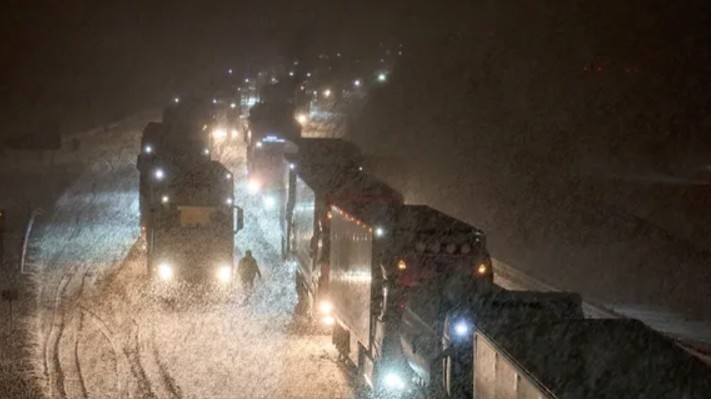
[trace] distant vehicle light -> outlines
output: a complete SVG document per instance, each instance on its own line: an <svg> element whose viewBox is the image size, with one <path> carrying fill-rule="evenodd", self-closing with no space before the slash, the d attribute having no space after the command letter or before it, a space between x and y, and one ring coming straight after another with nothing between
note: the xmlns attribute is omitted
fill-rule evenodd
<svg viewBox="0 0 711 399"><path fill-rule="evenodd" d="M401 390L405 389L405 384L402 378L397 374L392 372L387 374L386 374L383 381L385 386L390 389L395 390Z"/></svg>
<svg viewBox="0 0 711 399"><path fill-rule="evenodd" d="M153 150L153 147L150 145L146 145L144 148L144 152L148 154L151 154Z"/></svg>
<svg viewBox="0 0 711 399"><path fill-rule="evenodd" d="M233 202L233 198L230 197L225 200L226 205L230 206L232 205L234 201Z"/></svg>
<svg viewBox="0 0 711 399"><path fill-rule="evenodd" d="M163 195L161 198L161 203L166 204L169 202L169 197L167 195Z"/></svg>
<svg viewBox="0 0 711 399"><path fill-rule="evenodd" d="M377 77L377 81L382 83L387 81L387 75L384 73L379 73Z"/></svg>
<svg viewBox="0 0 711 399"><path fill-rule="evenodd" d="M180 102L180 98L178 97L176 97L172 100L176 103L179 103Z"/></svg>
<svg viewBox="0 0 711 399"><path fill-rule="evenodd" d="M229 172L225 174L225 178L229 180L230 179L232 178L232 173L229 173Z"/></svg>
<svg viewBox="0 0 711 399"><path fill-rule="evenodd" d="M358 169L359 171L363 171L363 167L361 166L359 166Z"/></svg>
<svg viewBox="0 0 711 399"><path fill-rule="evenodd" d="M165 176L165 172L160 168L159 168L155 170L154 175L157 180L163 180Z"/></svg>
<svg viewBox="0 0 711 399"><path fill-rule="evenodd" d="M231 74L229 75L233 74L233 69L231 68L228 69L228 74Z"/></svg>
<svg viewBox="0 0 711 399"><path fill-rule="evenodd" d="M407 265L405 261L403 260L399 260L397 264L397 268L400 270L405 270L407 269Z"/></svg>
<svg viewBox="0 0 711 399"><path fill-rule="evenodd" d="M217 128L212 131L212 135L215 140L224 140L227 136L227 130L223 128Z"/></svg>
<svg viewBox="0 0 711 399"><path fill-rule="evenodd" d="M263 146L262 142L257 142L256 145L257 148L261 148Z"/></svg>
<svg viewBox="0 0 711 399"><path fill-rule="evenodd" d="M245 78L244 81L245 83L249 83L251 81L247 78Z"/></svg>
<svg viewBox="0 0 711 399"><path fill-rule="evenodd" d="M217 99L213 99L212 102L213 104L217 104L218 100Z"/></svg>
<svg viewBox="0 0 711 399"><path fill-rule="evenodd" d="M210 155L210 150L206 148L206 149L203 150L203 154L207 156Z"/></svg>
<svg viewBox="0 0 711 399"><path fill-rule="evenodd" d="M285 140L275 135L268 135L261 140L261 142L266 143L283 143L286 141Z"/></svg>
<svg viewBox="0 0 711 399"><path fill-rule="evenodd" d="M292 170L296 169L295 168L295 165L292 163L289 164L289 169Z"/></svg>
<svg viewBox="0 0 711 399"><path fill-rule="evenodd" d="M236 102L235 104L234 102L230 104L230 108L235 109L236 107Z"/></svg>
<svg viewBox="0 0 711 399"><path fill-rule="evenodd" d="M251 194L255 194L259 192L261 188L261 183L256 179L251 179L248 181L247 188L249 193Z"/></svg>
<svg viewBox="0 0 711 399"><path fill-rule="evenodd" d="M325 89L323 92L323 96L326 98L330 97L331 93L331 90L329 89Z"/></svg>
<svg viewBox="0 0 711 399"><path fill-rule="evenodd" d="M307 77L311 77L311 73L309 71L306 75Z"/></svg>
<svg viewBox="0 0 711 399"><path fill-rule="evenodd" d="M384 236L385 232L383 228L379 227L378 226L375 230L375 233L376 237L380 237Z"/></svg>
<svg viewBox="0 0 711 399"><path fill-rule="evenodd" d="M264 199L264 204L267 209L272 209L275 207L276 203L276 201L274 197L270 196L266 196Z"/></svg>
<svg viewBox="0 0 711 399"><path fill-rule="evenodd" d="M302 125L305 125L308 121L308 117L306 114L302 113L301 113L296 116L296 118L297 122Z"/></svg>
<svg viewBox="0 0 711 399"><path fill-rule="evenodd" d="M329 314L333 311L333 306L331 302L327 300L324 300L319 303L319 311L323 314Z"/></svg>
<svg viewBox="0 0 711 399"><path fill-rule="evenodd" d="M291 77L295 76L294 75L294 72L293 71L289 71L288 75Z"/></svg>
<svg viewBox="0 0 711 399"><path fill-rule="evenodd" d="M354 79L353 85L356 87L360 87L362 83L361 80L357 79L355 81Z"/></svg>
<svg viewBox="0 0 711 399"><path fill-rule="evenodd" d="M486 274L488 269L486 265L486 264L483 264L483 263L478 266L477 271L478 274L482 275Z"/></svg>
<svg viewBox="0 0 711 399"><path fill-rule="evenodd" d="M173 268L169 263L164 262L158 265L158 277L162 280L167 281L172 280L172 279L174 275Z"/></svg>
<svg viewBox="0 0 711 399"><path fill-rule="evenodd" d="M461 337L468 335L469 331L469 326L467 322L462 320L460 320L454 325L453 329L455 334Z"/></svg>
<svg viewBox="0 0 711 399"><path fill-rule="evenodd" d="M217 279L222 283L226 283L230 282L232 275L232 269L230 266L224 265L218 269L217 274Z"/></svg>
<svg viewBox="0 0 711 399"><path fill-rule="evenodd" d="M325 325L330 326L335 324L335 319L334 317L330 315L327 315L323 317L322 321Z"/></svg>

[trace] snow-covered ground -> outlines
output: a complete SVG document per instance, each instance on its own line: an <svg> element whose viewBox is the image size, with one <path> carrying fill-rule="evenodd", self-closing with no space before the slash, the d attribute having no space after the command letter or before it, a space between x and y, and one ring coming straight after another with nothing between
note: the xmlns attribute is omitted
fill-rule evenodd
<svg viewBox="0 0 711 399"><path fill-rule="evenodd" d="M249 304L243 305L239 295L229 301L167 303L155 296L147 279L144 250L138 226L137 172L134 165L143 119L120 125L108 133L82 140L81 159L85 170L64 192L43 218L31 239L31 269L36 275L39 306L32 318L32 335L35 346L31 352L34 375L49 398L350 398L357 395L356 379L338 361L329 336L316 334L291 316L296 300L291 266L281 260L277 215L265 208L259 197L245 195L243 149L238 142L222 152L222 161L237 175L236 200L245 210L245 229L237 234L236 256L251 248L264 274Z"/></svg>

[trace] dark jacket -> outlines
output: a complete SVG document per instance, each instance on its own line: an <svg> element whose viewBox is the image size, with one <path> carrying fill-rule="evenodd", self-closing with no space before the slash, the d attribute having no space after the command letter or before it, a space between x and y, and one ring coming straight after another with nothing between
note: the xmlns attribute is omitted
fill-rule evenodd
<svg viewBox="0 0 711 399"><path fill-rule="evenodd" d="M250 256L246 256L241 258L238 264L238 272L242 281L253 280L257 274L260 278L262 277L256 261L254 257Z"/></svg>

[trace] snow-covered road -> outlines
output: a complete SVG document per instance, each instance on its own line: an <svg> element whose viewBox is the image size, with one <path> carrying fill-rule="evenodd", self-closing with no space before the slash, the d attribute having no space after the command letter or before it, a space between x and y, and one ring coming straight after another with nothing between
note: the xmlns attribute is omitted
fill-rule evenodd
<svg viewBox="0 0 711 399"><path fill-rule="evenodd" d="M35 347L32 355L35 373L49 398L349 398L357 396L354 379L338 361L329 336L315 333L291 317L296 300L291 266L281 260L277 216L264 207L259 198L246 196L240 172L244 169L241 142L223 152L223 161L240 179L236 185L236 199L245 209L246 226L236 237L236 255L252 248L265 278L257 284L254 296L247 306L240 301L169 304L153 295L146 273L145 254L138 227L137 172L134 165L140 130L147 120L122 124L99 138L87 138L82 144L85 171L63 194L32 236L32 268L37 276L40 305L33 318Z"/></svg>

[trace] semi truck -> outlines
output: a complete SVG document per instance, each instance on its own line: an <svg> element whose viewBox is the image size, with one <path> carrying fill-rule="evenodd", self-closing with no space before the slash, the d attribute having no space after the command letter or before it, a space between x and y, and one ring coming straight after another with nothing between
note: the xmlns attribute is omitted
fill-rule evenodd
<svg viewBox="0 0 711 399"><path fill-rule="evenodd" d="M456 279L440 281L419 287L412 293L404 310L400 330L400 337L403 353L413 374L415 385L426 392L428 397L471 398L473 384L472 335L478 326L504 323L524 325L544 321L583 320L582 298L578 294L559 292L508 291L492 284L487 290L476 290L469 287L466 281Z"/></svg>
<svg viewBox="0 0 711 399"><path fill-rule="evenodd" d="M158 200L151 202L146 229L147 263L148 273L161 288L168 290L183 284L202 284L230 287L234 274L233 259L234 235L244 226L242 209L234 205L232 173L219 162L202 160L197 162L177 162L164 165L165 177L161 184L154 186L152 197Z"/></svg>
<svg viewBox="0 0 711 399"><path fill-rule="evenodd" d="M328 274L330 220L327 216L337 190L355 178L360 172L358 168L362 159L359 149L354 144L340 139L312 138L299 140L298 152L285 154L285 170L289 171L284 182L286 197L282 228L284 255L296 263L295 280L300 312L313 319L319 314L317 307L319 295L325 294L326 286L324 279Z"/></svg>
<svg viewBox="0 0 711 399"><path fill-rule="evenodd" d="M373 185L363 172L363 178L350 183L339 190L338 199L331 205L330 246L328 290L330 314L335 322L332 331L333 341L339 353L353 363L375 392L406 389L409 374L399 335L403 309L413 289L444 279L467 281L474 290L485 290L493 284L493 275L484 232L425 205L405 205L380 200L381 196L373 195Z"/></svg>

